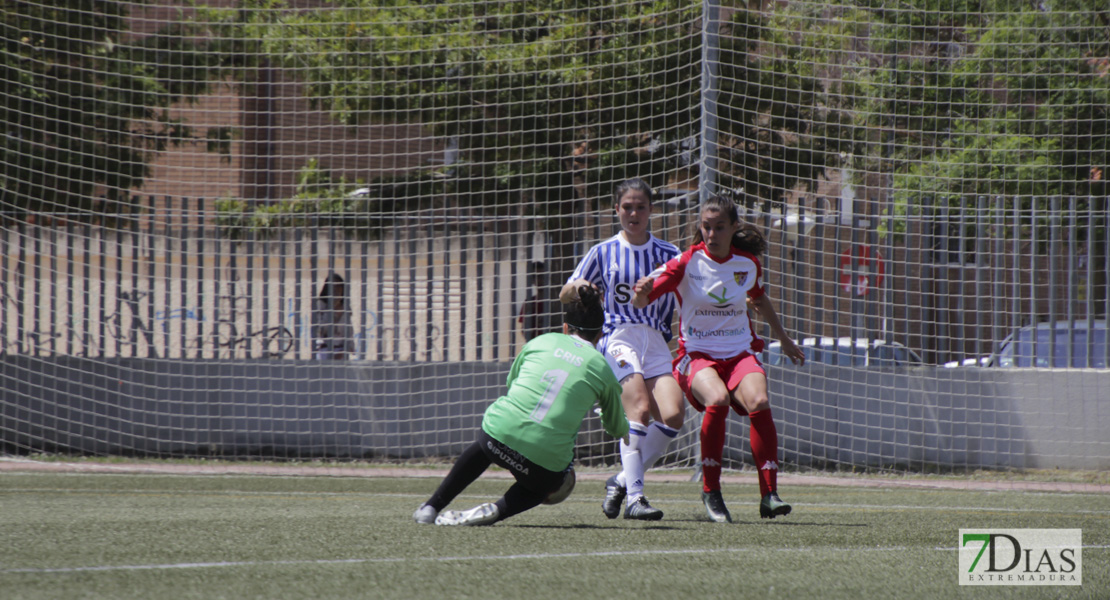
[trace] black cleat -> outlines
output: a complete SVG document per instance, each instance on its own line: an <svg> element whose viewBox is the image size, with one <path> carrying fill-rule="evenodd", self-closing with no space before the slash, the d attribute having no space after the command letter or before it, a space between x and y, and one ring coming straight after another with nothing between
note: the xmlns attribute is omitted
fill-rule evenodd
<svg viewBox="0 0 1110 600"><path fill-rule="evenodd" d="M732 523L732 518L724 502L720 490L710 492L702 492L702 499L710 519L715 522L722 523Z"/></svg>
<svg viewBox="0 0 1110 600"><path fill-rule="evenodd" d="M766 518L773 519L778 516L783 516L787 515L792 511L792 506L781 500L776 492L770 492L762 498L760 505L760 514L761 518Z"/></svg>
<svg viewBox="0 0 1110 600"><path fill-rule="evenodd" d="M606 495L602 505L603 513L610 519L616 518L620 513L621 506L626 496L626 488L620 485L615 474L609 478L605 483L606 491Z"/></svg>
<svg viewBox="0 0 1110 600"><path fill-rule="evenodd" d="M663 511L650 506L645 496L641 496L635 500L628 503L624 515L624 519L629 519L655 521L662 519L663 515Z"/></svg>

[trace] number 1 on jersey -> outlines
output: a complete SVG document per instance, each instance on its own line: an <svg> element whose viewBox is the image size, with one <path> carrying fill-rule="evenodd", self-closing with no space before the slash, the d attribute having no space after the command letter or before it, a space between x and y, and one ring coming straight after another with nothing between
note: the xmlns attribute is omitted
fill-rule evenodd
<svg viewBox="0 0 1110 600"><path fill-rule="evenodd" d="M552 369L544 373L540 380L545 384L544 391L539 401L529 416L536 422L542 422L561 390L561 389L569 375L566 371L559 369Z"/></svg>

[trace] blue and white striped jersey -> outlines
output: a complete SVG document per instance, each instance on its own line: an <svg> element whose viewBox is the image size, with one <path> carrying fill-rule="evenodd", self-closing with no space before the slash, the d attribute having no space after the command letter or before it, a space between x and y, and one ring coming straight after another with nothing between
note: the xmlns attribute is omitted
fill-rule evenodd
<svg viewBox="0 0 1110 600"><path fill-rule="evenodd" d="M566 282L582 279L589 281L604 292L605 325L604 334L608 335L616 326L630 323L647 325L661 332L667 341L671 338L671 320L676 304L674 294L668 294L651 303L643 309L636 309L632 303L634 295L633 286L638 280L681 253L676 246L651 235L647 243L637 246L631 244L619 233L614 236L592 247Z"/></svg>

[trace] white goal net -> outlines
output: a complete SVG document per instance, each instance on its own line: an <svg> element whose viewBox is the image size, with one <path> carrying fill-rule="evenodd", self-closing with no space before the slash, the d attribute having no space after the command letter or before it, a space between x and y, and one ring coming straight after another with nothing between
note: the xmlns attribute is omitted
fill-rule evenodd
<svg viewBox="0 0 1110 600"><path fill-rule="evenodd" d="M1084 1L808 0L757 3L726 0L591 1L157 0L129 2L19 0L4 3L0 94L0 453L116 456L408 461L450 459L472 440L486 405L504 392L508 365L528 339L562 325L557 292L588 248L619 230L611 202L616 185L638 176L656 189L652 232L685 249L702 198L729 194L770 242L763 261L769 292L790 335L803 346L809 362L796 368L771 344L764 354L784 469L913 472L1110 467L1110 384L1106 332L1110 273L1106 171L1110 168L1110 13ZM617 447L591 416L580 434L577 461L592 466L618 463ZM688 468L698 463L699 414L688 409L686 424L661 465ZM735 417L728 431L727 468L751 468L746 419Z"/></svg>

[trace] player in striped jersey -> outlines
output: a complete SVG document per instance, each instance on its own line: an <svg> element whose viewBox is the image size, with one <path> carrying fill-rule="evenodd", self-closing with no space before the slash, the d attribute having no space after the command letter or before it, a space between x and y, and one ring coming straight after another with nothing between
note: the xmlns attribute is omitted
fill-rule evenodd
<svg viewBox="0 0 1110 600"><path fill-rule="evenodd" d="M618 186L614 194L614 207L621 226L619 234L592 247L569 278L559 297L565 303L577 287L587 283L604 293L605 329L597 347L606 357L622 388L622 402L630 427L628 442L621 442L622 471L607 480L603 512L608 518L615 518L620 512L622 502L627 496L626 519L661 520L663 513L649 504L643 492L645 471L661 457L682 426L684 414L682 394L672 374L671 354L666 342L671 338L671 320L675 305L675 298L669 294L645 309L632 306L633 288L637 281L680 253L677 247L652 235L649 228L654 194L649 185L640 179L631 179Z"/></svg>
<svg viewBox="0 0 1110 600"><path fill-rule="evenodd" d="M750 418L750 444L758 472L761 497L760 514L765 519L789 514L791 506L781 500L777 492L778 449L777 430L771 414L766 376L757 355L763 348L763 341L755 334L748 311L749 305L767 322L781 342L783 353L796 364L804 364L804 354L786 333L763 286L759 257L767 246L759 230L741 225L736 205L728 198L716 197L702 204L693 246L635 285L635 306L645 306L672 292L680 297L680 329L679 350L674 365L674 376L693 407L705 414L700 435L703 479L702 499L711 520L731 523L731 517L721 495L721 466L729 407Z"/></svg>

